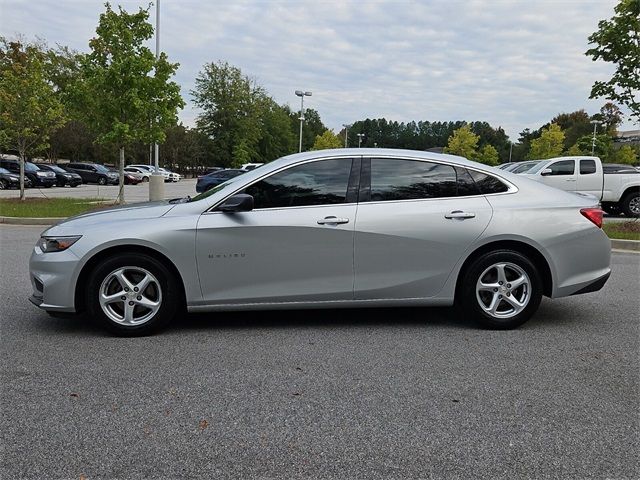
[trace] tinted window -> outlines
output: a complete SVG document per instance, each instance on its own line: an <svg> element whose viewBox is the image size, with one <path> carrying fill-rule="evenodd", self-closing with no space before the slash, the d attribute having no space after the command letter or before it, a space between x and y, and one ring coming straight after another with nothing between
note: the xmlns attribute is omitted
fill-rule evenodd
<svg viewBox="0 0 640 480"><path fill-rule="evenodd" d="M508 186L501 181L497 178L487 174L472 170L469 170L470 175L471 175L482 194L487 194L500 193L508 191Z"/></svg>
<svg viewBox="0 0 640 480"><path fill-rule="evenodd" d="M351 166L351 160L336 159L334 160L324 160L296 166L270 176L247 188L245 192L254 197L254 208L277 208L282 207L339 204L345 202Z"/></svg>
<svg viewBox="0 0 640 480"><path fill-rule="evenodd" d="M386 201L445 197L455 197L457 192L456 179L456 173L453 167L434 163L414 160L380 159L371 159L371 201Z"/></svg>
<svg viewBox="0 0 640 480"><path fill-rule="evenodd" d="M595 160L591 160L587 159L588 160L580 160L580 174L592 174L596 172L596 165Z"/></svg>
<svg viewBox="0 0 640 480"><path fill-rule="evenodd" d="M9 171L4 168L1 168L0 166L0 173L5 174L11 173Z"/></svg>
<svg viewBox="0 0 640 480"><path fill-rule="evenodd" d="M545 168L550 168L552 172L548 175L570 175L574 174L575 170L575 160L566 160L564 161L559 161L551 164Z"/></svg>
<svg viewBox="0 0 640 480"><path fill-rule="evenodd" d="M476 195L480 193L480 192L475 182L469 172L466 168L456 167L457 179L457 192L458 196L463 196Z"/></svg>

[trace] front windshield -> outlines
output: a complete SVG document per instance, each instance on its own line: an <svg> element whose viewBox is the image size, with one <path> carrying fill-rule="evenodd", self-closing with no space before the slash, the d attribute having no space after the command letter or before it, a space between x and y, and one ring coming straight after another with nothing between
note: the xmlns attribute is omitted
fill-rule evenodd
<svg viewBox="0 0 640 480"><path fill-rule="evenodd" d="M69 173L60 167L56 165L50 165L49 168L54 171L60 173Z"/></svg>
<svg viewBox="0 0 640 480"><path fill-rule="evenodd" d="M5 174L7 174L12 173L4 168L0 167L0 173Z"/></svg>
<svg viewBox="0 0 640 480"><path fill-rule="evenodd" d="M526 173L531 174L535 173L541 170L547 165L550 163L545 161L541 161L537 163L539 164L534 165L533 167L526 171Z"/></svg>
<svg viewBox="0 0 640 480"><path fill-rule="evenodd" d="M216 193L237 180L240 177L235 177L228 180L206 191L199 194L191 199L191 201L198 201L206 198Z"/></svg>
<svg viewBox="0 0 640 480"><path fill-rule="evenodd" d="M33 172L41 170L34 164L29 162L25 162L25 168L24 166L25 171Z"/></svg>
<svg viewBox="0 0 640 480"><path fill-rule="evenodd" d="M512 173L524 173L528 172L531 168L537 165L538 161L534 161L536 162L525 162L520 165L519 165L511 170Z"/></svg>
<svg viewBox="0 0 640 480"><path fill-rule="evenodd" d="M94 166L96 170L96 171L101 172L109 172L110 170L104 166L103 165L95 164Z"/></svg>

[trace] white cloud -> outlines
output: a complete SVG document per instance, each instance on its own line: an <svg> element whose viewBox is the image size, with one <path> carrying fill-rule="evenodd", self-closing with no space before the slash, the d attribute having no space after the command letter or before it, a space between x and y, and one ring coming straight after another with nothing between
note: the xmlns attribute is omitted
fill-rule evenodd
<svg viewBox="0 0 640 480"><path fill-rule="evenodd" d="M280 102L298 108L294 89L312 90L314 95L305 104L318 110L327 125L338 130L342 124L369 117L385 117L399 121L422 120L485 120L504 127L514 140L525 127L537 128L559 112L584 108L595 113L605 100L587 100L593 80L607 78L611 67L586 58L587 36L596 29L598 20L611 17L615 0L545 0L533 2L494 0L414 2L410 1L366 2L346 1L230 1L161 0L161 43L171 60L181 64L177 77L186 98L203 63L225 59L256 79ZM18 33L85 50L103 7L103 1L62 0L37 2L22 0L0 0L0 34L8 36ZM189 105L181 115L184 122L192 125L197 112ZM128 10L147 6L147 2L126 1L119 2Z"/></svg>

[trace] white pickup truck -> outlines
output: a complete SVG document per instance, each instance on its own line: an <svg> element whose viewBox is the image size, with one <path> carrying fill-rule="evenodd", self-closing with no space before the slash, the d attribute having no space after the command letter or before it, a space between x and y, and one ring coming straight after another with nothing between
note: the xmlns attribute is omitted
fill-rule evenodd
<svg viewBox="0 0 640 480"><path fill-rule="evenodd" d="M603 173L603 166L599 157L587 156L566 156L541 161L529 170L519 174L537 181L567 191L572 191L594 195L600 200L603 210L610 214L616 214L622 212L629 217L640 217L640 172L632 167L615 173Z"/></svg>

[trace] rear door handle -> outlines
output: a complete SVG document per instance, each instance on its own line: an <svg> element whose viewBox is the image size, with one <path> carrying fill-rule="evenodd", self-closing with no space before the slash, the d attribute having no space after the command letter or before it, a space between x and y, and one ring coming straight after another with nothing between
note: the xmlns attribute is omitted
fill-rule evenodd
<svg viewBox="0 0 640 480"><path fill-rule="evenodd" d="M570 182L574 182L577 180L573 178L567 178L569 179L565 179L565 181Z"/></svg>
<svg viewBox="0 0 640 480"><path fill-rule="evenodd" d="M450 214L445 214L445 218L450 219L462 219L473 218L476 216L475 213L469 212L465 212L458 210L448 213Z"/></svg>
<svg viewBox="0 0 640 480"><path fill-rule="evenodd" d="M323 225L327 224L331 225L340 224L345 224L349 222L349 218L343 218L332 216L328 216L323 219L318 220L317 222L319 225Z"/></svg>

